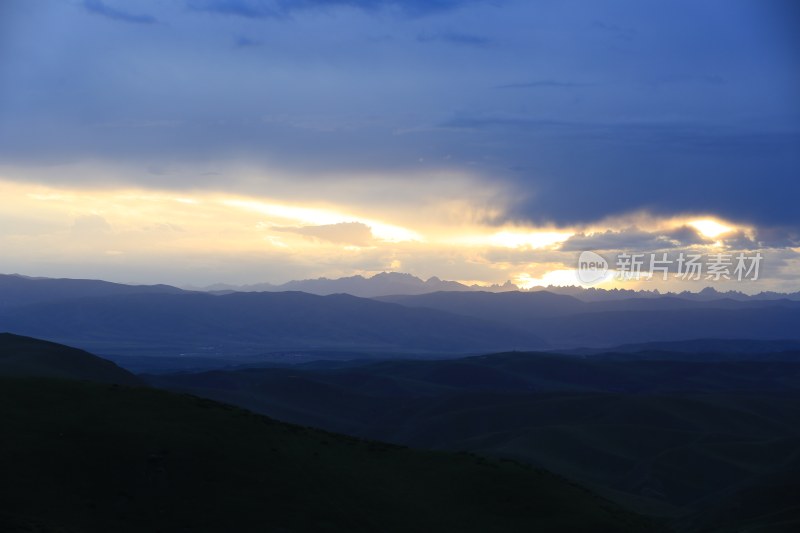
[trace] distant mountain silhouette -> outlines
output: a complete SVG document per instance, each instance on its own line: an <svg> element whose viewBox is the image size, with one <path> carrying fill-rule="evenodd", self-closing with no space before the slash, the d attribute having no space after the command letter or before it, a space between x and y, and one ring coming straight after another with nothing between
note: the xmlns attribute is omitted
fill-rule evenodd
<svg viewBox="0 0 800 533"><path fill-rule="evenodd" d="M179 294L187 291L167 285L129 285L89 279L71 279L37 278L24 276L17 274L0 274L0 309L30 304L63 300L67 299L122 295L159 293L164 294Z"/></svg>
<svg viewBox="0 0 800 533"><path fill-rule="evenodd" d="M709 286L698 292L662 293L658 291L550 286L523 290L509 281L489 286L467 285L434 277L424 280L409 274L394 272L384 272L368 278L360 275L333 279L324 278L290 281L283 284L262 283L245 285L216 284L200 288L194 287L183 289L167 285L132 285L85 279L63 279L32 277L15 274L0 274L0 307L75 297L123 294L194 292L198 291L225 294L233 292L274 292L297 291L320 295L345 294L368 298L377 298L391 296L420 295L438 292L481 292L500 293L516 291L527 293L546 293L569 296L584 302L604 302L636 299L640 300L669 298L707 302L723 300L734 301L764 301L785 300L800 301L800 292L786 293L766 292L750 295L735 291L720 292Z"/></svg>
<svg viewBox="0 0 800 533"><path fill-rule="evenodd" d="M376 300L418 308L436 309L456 314L497 321L536 334L552 346L564 348L589 347L609 347L630 343L681 341L702 338L772 340L790 339L800 337L797 326L800 322L800 302L787 299L775 300L735 300L724 298L707 301L668 296L585 302L572 296L555 294L546 291L526 292L513 292L500 293L476 292L444 292L421 295L404 295L381 297Z"/></svg>
<svg viewBox="0 0 800 533"><path fill-rule="evenodd" d="M143 385L142 380L113 363L81 350L50 342L6 333L0 333L0 376L33 377L41 377L85 380L97 382L133 385Z"/></svg>
<svg viewBox="0 0 800 533"><path fill-rule="evenodd" d="M300 292L216 294L200 293L144 293L64 300L27 305L0 312L0 329L74 345L103 354L140 348L149 353L162 355L191 352L202 355L233 353L260 353L272 350L326 349L412 351L447 353L468 352L475 353L498 349L537 349L545 344L534 334L495 322L429 309L418 309L346 295L317 296Z"/></svg>
<svg viewBox="0 0 800 533"><path fill-rule="evenodd" d="M712 301L724 299L741 301L789 299L800 302L800 292L788 293L764 292L752 295L736 291L721 292L711 287L706 287L697 292L683 291L679 293L663 293L656 290L607 289L591 287L587 288L576 286L557 286L535 287L528 290L522 290L510 281L489 286L467 285L454 281L446 281L434 276L425 281L410 274L394 272L384 272L368 278L359 275L334 279L323 278L291 281L281 284L262 283L246 285L218 284L193 289L219 293L238 292L275 292L291 290L323 295L342 293L369 298L400 295L420 295L435 292L499 292L518 291L534 293L543 292L573 297L584 302L603 302L636 299L659 299L667 297L698 301Z"/></svg>
<svg viewBox="0 0 800 533"><path fill-rule="evenodd" d="M334 279L323 278L291 281L280 285L265 283L241 286L221 284L209 286L202 289L213 292L229 292L233 291L256 292L300 291L312 294L325 295L344 293L361 297L371 297L401 294L422 294L439 291L461 291L484 290L500 291L517 290L517 287L509 282L503 285L496 285L489 287L469 286L453 281L447 281L434 277L424 280L409 274L390 272L383 272L368 278L359 275Z"/></svg>
<svg viewBox="0 0 800 533"><path fill-rule="evenodd" d="M618 300L641 299L658 299L667 297L698 301L712 301L724 299L729 300L746 301L763 300L761 301L788 299L789 300L800 301L800 292L782 293L767 291L751 295L736 291L719 291L712 287L706 287L697 292L683 291L678 293L670 292L660 292L656 290L636 290L615 288L607 289L592 287L587 288L576 286L547 286L531 288L528 292L537 292L542 291L571 296L586 302L602 302Z"/></svg>
<svg viewBox="0 0 800 533"><path fill-rule="evenodd" d="M165 285L133 286L89 280L32 279L19 276L1 276L0 281L0 329L75 345L106 355L159 354L186 357L224 357L228 355L254 355L287 350L457 354L506 350L605 348L626 344L683 341L702 339L799 340L800 302L790 299L734 298L700 299L671 295L585 301L573 296L542 291L514 291L494 292L467 290L386 296L367 299L339 293L322 297L301 292L238 292L219 294L186 291ZM422 282L408 275L386 274L375 278L426 285L451 282Z"/></svg>
<svg viewBox="0 0 800 533"><path fill-rule="evenodd" d="M519 327L531 327L533 319L546 317L567 316L587 312L588 304L572 296L555 294L547 291L526 292L514 291L499 293L480 291L476 292L439 292L420 295L402 295L379 297L374 299L381 301L399 304L410 307L436 309L471 316L491 317L495 320L507 323L514 323Z"/></svg>

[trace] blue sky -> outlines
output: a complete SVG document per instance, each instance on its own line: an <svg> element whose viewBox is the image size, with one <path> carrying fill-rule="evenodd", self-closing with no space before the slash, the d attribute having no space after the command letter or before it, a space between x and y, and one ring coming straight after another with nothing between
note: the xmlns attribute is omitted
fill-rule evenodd
<svg viewBox="0 0 800 533"><path fill-rule="evenodd" d="M591 236L612 232L620 249L642 243L629 235L662 235L697 219L714 218L731 227L729 249L740 246L745 232L751 247L772 251L780 264L781 288L796 280L793 261L800 239L797 199L800 192L800 45L796 31L800 8L789 0L679 1L349 0L7 1L0 5L0 178L7 183L2 235L16 247L5 269L74 273L145 281L161 272L175 282L167 256L149 253L142 243L167 237L153 234L130 236L148 225L181 227L185 237L170 240L186 262L206 265L195 281L279 281L287 278L400 269L419 274L492 282L524 274L532 278L569 261L554 256L575 246L522 244L457 251L441 245L504 232L534 234L565 232L591 247ZM164 207L103 209L102 194L182 195L202 206L228 195L246 201L334 212L339 215L242 221L242 235L261 223L257 241L232 251L213 242L237 231L227 225L222 235L203 233L177 211ZM31 251L83 224L95 216L104 237L77 255ZM14 213L12 193L30 199L30 187L47 188L49 196L73 194L72 204ZM353 232L352 222L364 225L349 250L331 250L330 231ZM493 257L509 248L519 256L498 262ZM245 270L225 266L236 257ZM114 246L133 238L139 245ZM696 235L679 245L697 245Z"/></svg>

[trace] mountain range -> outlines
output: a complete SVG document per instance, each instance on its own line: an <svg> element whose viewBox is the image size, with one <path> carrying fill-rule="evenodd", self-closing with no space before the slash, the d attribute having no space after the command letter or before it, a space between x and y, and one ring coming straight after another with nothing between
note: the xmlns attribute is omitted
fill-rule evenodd
<svg viewBox="0 0 800 533"><path fill-rule="evenodd" d="M669 295L587 301L570 295L541 291L444 291L415 295L399 295L365 298L340 293L323 296L300 292L235 292L213 293L183 290L166 285L136 286L92 280L53 279L0 275L0 330L72 345L122 362L124 358L158 356L161 362L189 367L207 366L251 363L387 357L441 357L502 351L603 349L624 344L687 341L702 339L768 341L790 341L799 339L800 301L784 299L695 299Z"/></svg>
<svg viewBox="0 0 800 533"><path fill-rule="evenodd" d="M399 294L422 294L439 291L467 291L478 290L496 292L519 289L509 281L502 285L481 286L477 285L467 285L454 281L446 281L434 276L424 280L409 274L392 272L383 272L370 277L366 277L359 275L334 279L322 278L302 280L294 280L278 285L263 283L244 285L216 284L198 289L216 293L233 292L263 292L298 291L321 295L344 293L367 298Z"/></svg>
<svg viewBox="0 0 800 533"><path fill-rule="evenodd" d="M419 295L435 292L452 291L503 292L524 290L510 281L500 284L486 285L468 284L432 277L426 280L405 273L391 272L384 272L368 277L359 275L334 279L322 278L290 281L282 284L263 283L244 285L216 284L204 287L187 287L187 289L217 293L238 292L265 292L298 291L321 295L344 293L356 296L370 298L399 295ZM664 296L670 296L699 301L707 301L720 299L745 300L776 300L781 299L800 300L800 292L788 293L765 292L750 295L737 291L720 292L712 287L706 287L697 292L683 291L679 293L662 293L657 290L642 290L587 288L575 286L536 286L524 292L544 291L556 294L568 295L587 302L640 298L660 298Z"/></svg>

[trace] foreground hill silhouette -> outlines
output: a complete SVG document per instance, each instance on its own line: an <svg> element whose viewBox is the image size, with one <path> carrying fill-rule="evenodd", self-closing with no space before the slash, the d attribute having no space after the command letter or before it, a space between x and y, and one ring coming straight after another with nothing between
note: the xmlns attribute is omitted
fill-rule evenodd
<svg viewBox="0 0 800 533"><path fill-rule="evenodd" d="M489 460L467 454L418 451L287 424L212 401L142 387L29 377L7 377L0 367L0 414L5 435L0 441L0 531L117 531L261 531L555 531L618 532L651 530L652 525L581 488L551 474L514 463ZM21 356L57 350L52 344L3 336L8 350L21 349ZM61 347L62 362L75 362L75 369L86 369L86 353ZM91 380L97 375L93 369L72 376Z"/></svg>
<svg viewBox="0 0 800 533"><path fill-rule="evenodd" d="M509 353L442 361L392 361L376 363L321 364L155 376L148 378L160 386L227 401L288 421L421 448L470 451L518 460L558 473L637 511L667 517L683 531L728 531L737 522L725 514L733 510L752 528L786 524L787 532L799 527L800 482L785 472L800 459L800 353L757 354L754 360L725 360L724 354L704 354L648 352L605 354L585 358L533 353ZM753 499L751 495L759 492L783 496Z"/></svg>
<svg viewBox="0 0 800 533"><path fill-rule="evenodd" d="M30 376L84 380L99 382L132 385L142 385L142 381L134 375L111 362L81 350L54 343L7 333L0 333L0 375L21 377Z"/></svg>

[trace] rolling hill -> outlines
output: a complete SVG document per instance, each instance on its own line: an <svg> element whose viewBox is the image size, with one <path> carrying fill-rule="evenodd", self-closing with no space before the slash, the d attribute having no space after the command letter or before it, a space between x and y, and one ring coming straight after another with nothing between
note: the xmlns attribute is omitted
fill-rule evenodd
<svg viewBox="0 0 800 533"><path fill-rule="evenodd" d="M7 333L0 333L0 376L41 377L72 379L128 385L142 385L143 383L139 378L110 361L95 356L85 351L54 343Z"/></svg>
<svg viewBox="0 0 800 533"><path fill-rule="evenodd" d="M209 400L139 386L131 387L117 383L141 383L124 371L85 352L47 342L5 334L0 336L0 417L5 437L0 442L0 531L116 531L415 531L529 531L533 528L554 531L633 532L651 530L653 523L623 510L588 491L550 473L511 462L489 460L475 455L420 451L287 424Z"/></svg>
<svg viewBox="0 0 800 533"><path fill-rule="evenodd" d="M120 295L143 294L177 294L185 292L181 289L167 285L129 285L89 279L70 279L40 278L24 276L16 274L0 274L0 309L17 307L36 303L53 302L77 298L87 298Z"/></svg>
<svg viewBox="0 0 800 533"><path fill-rule="evenodd" d="M552 347L567 349L584 347L607 348L624 344L659 342L690 341L701 338L763 340L779 340L798 338L797 326L800 322L800 302L789 300L736 300L724 298L713 300L696 300L671 296L619 299L586 302L572 296L539 291L494 293L484 292L442 292L419 295L406 295L383 297L376 299L416 308L435 309L471 317L497 321L532 333L542 338Z"/></svg>
<svg viewBox="0 0 800 533"><path fill-rule="evenodd" d="M151 376L147 380L159 386L229 402L282 419L360 436L428 449L463 450L518 460L559 473L637 511L689 522L699 529L696 516L727 505L728 496L746 485L776 477L800 449L800 360L722 360L721 356L695 361L682 354L655 359L652 353L578 357L524 353L509 353L442 361L397 361L338 365L307 364L290 367ZM741 511L749 515L791 512L778 498L772 506L759 502L760 510Z"/></svg>

